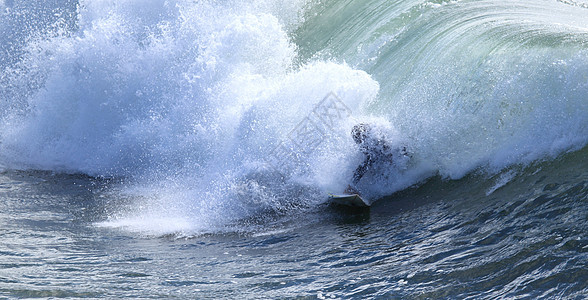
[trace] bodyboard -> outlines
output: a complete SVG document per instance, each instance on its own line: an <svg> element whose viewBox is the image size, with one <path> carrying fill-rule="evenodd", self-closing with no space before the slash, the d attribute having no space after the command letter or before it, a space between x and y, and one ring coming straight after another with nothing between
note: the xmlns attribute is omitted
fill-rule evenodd
<svg viewBox="0 0 588 300"><path fill-rule="evenodd" d="M329 194L329 197L331 201L335 204L353 207L368 207L371 205L368 203L357 194Z"/></svg>

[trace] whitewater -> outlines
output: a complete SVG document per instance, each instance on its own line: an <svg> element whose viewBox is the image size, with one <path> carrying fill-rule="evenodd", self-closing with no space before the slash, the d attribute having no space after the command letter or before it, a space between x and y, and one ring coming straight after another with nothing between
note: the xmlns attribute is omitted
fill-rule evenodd
<svg viewBox="0 0 588 300"><path fill-rule="evenodd" d="M46 272L47 265L26 266L21 255L44 258L43 249L25 251L25 241L41 239L40 245L57 245L56 261L65 260L81 243L86 250L125 241L142 245L114 245L113 256L93 252L80 264L105 263L108 273L127 263L140 269L126 274L114 292L100 292L110 279L89 288L88 297L110 296L147 297L155 295L146 287L127 293L124 288L138 280L164 285L162 297L197 297L192 288L203 298L234 297L251 283L257 292L246 293L246 298L290 296L466 298L508 296L582 298L588 291L585 267L587 240L588 48L588 2L560 0L518 1L368 1L284 0L242 1L132 0L4 1L0 1L0 189L5 213L1 217L6 248L0 248L1 265L8 275L0 275L0 295L11 297L45 295L13 269L32 268ZM328 194L345 191L363 157L350 135L353 125L371 123L379 136L395 147L405 147L410 155L368 172L357 186L373 207L367 214L337 210L328 204ZM264 252L268 261L294 273L292 282L281 278L266 286L269 272L277 276L254 249ZM172 275L166 271L182 266L182 254L187 248L199 249L190 262L194 269ZM59 281L42 283L53 287L54 297L85 297L83 291L60 290ZM503 275L497 266L520 263L528 269ZM63 237L63 244L35 234L48 228ZM474 290L452 288L442 276L469 283ZM318 112L329 103L339 108L336 120ZM239 258L245 253L264 270L242 271L254 267ZM65 273L46 273L51 279L83 270L74 265ZM152 276L157 268L169 275L161 284ZM299 256L300 269L283 255ZM214 260L227 269L226 273L205 262ZM323 275L308 282L303 278L314 271ZM209 269L212 277L204 280L199 268ZM173 252L167 265L156 258ZM338 281L322 271L336 272L343 280ZM123 253L129 253L141 253L127 261ZM553 258L557 250L574 252ZM332 248L334 242L354 249ZM157 261L153 270L142 263ZM534 283L533 278L547 278L545 283ZM563 260L550 267L546 261Z"/></svg>

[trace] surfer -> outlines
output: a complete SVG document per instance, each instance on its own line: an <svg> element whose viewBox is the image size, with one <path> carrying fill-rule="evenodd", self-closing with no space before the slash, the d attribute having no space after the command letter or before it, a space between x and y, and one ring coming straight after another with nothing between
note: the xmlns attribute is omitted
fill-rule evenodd
<svg viewBox="0 0 588 300"><path fill-rule="evenodd" d="M370 170L376 162L386 162L393 163L393 156L390 145L384 140L378 137L371 126L368 124L361 123L354 126L351 132L353 139L359 146L360 151L364 154L365 158L362 164L359 165L354 172L353 177L352 184L349 184L345 192L353 194L359 194L355 187L368 170ZM407 154L405 146L399 149L399 154L406 156Z"/></svg>

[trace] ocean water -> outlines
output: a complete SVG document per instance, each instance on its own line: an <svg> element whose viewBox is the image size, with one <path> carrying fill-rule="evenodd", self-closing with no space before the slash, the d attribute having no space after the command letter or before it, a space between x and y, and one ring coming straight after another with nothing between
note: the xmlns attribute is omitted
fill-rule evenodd
<svg viewBox="0 0 588 300"><path fill-rule="evenodd" d="M585 299L588 291L588 1L323 1L286 0L244 1L34 1L0 0L0 297L5 298L385 298L453 299L538 298ZM372 205L368 210L351 210L329 205L327 193L344 191L362 157L350 135L353 124L370 123L378 136L394 147L406 147L409 154L375 165L356 186Z"/></svg>

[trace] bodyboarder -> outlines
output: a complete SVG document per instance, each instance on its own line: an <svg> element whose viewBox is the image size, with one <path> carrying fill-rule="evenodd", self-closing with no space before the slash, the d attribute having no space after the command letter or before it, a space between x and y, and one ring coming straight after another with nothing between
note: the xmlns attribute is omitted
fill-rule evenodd
<svg viewBox="0 0 588 300"><path fill-rule="evenodd" d="M354 170L352 182L344 192L351 194L359 194L359 193L356 187L365 174L372 169L375 163L384 162L394 164L392 148L385 139L379 138L371 125L363 123L353 126L351 133L353 139L365 157L362 163ZM397 150L400 155L407 156L406 147L401 147Z"/></svg>

